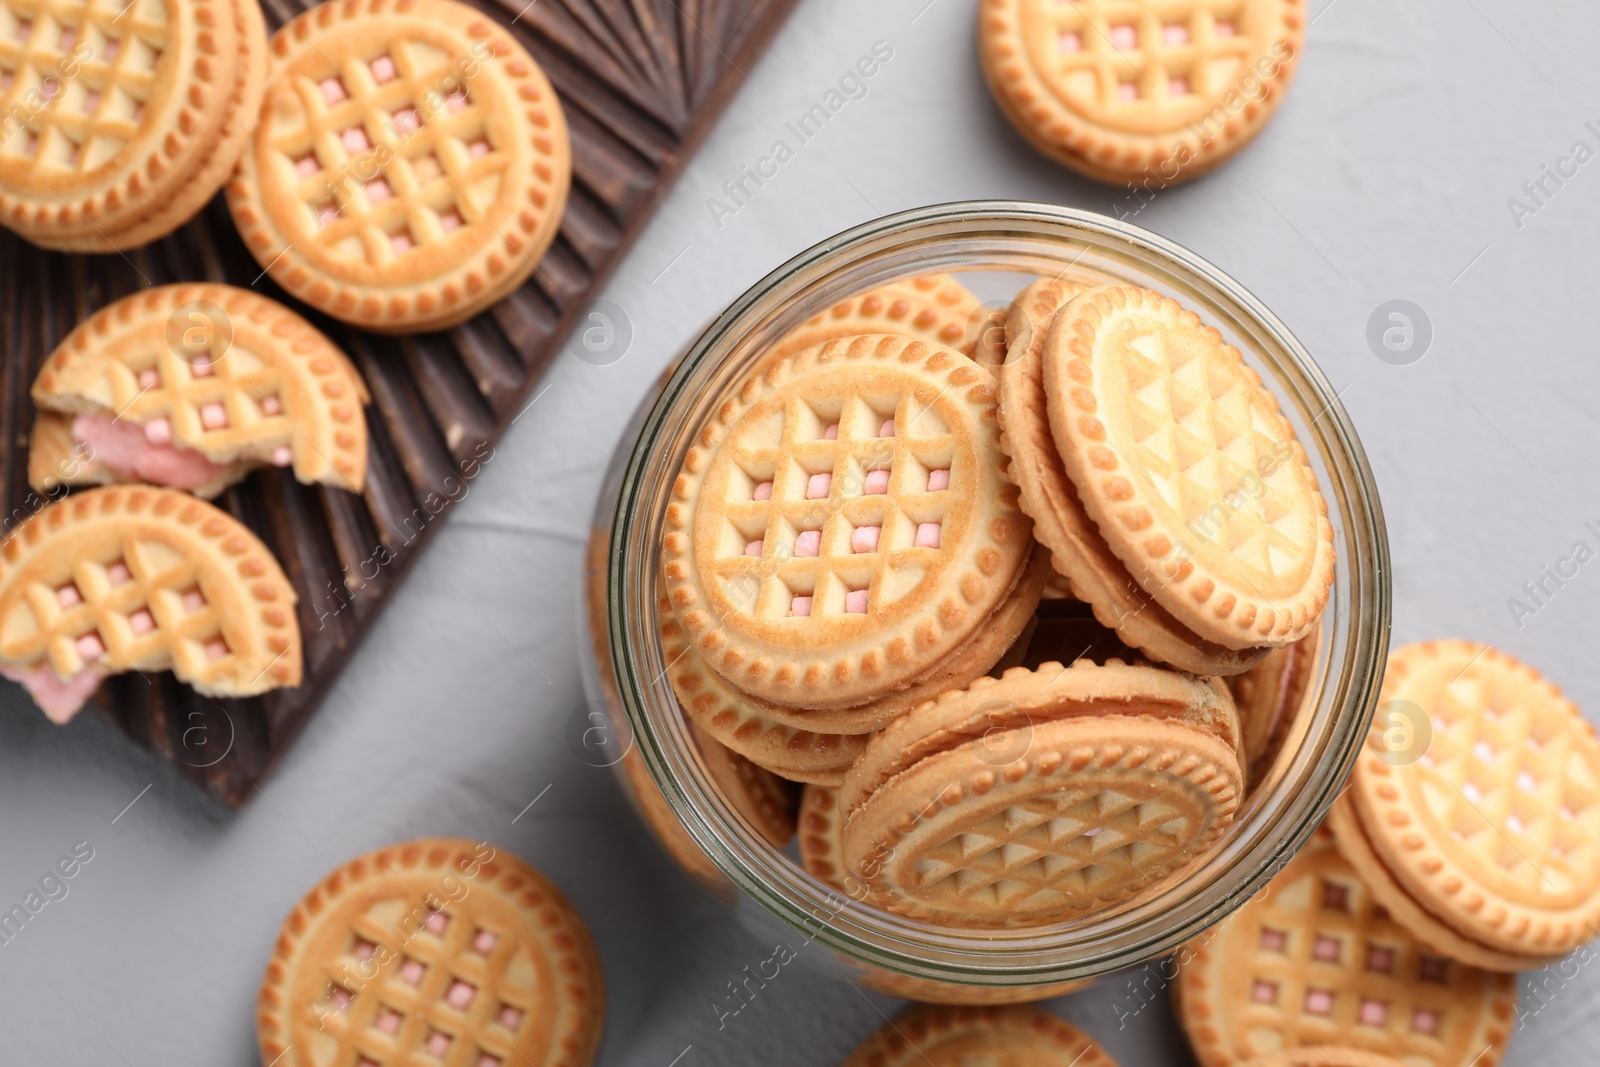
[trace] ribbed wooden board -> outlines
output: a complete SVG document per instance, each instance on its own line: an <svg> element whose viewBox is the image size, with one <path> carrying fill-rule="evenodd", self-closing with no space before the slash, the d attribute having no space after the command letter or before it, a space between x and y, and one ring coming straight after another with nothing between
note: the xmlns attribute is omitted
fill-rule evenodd
<svg viewBox="0 0 1600 1067"><path fill-rule="evenodd" d="M110 678L94 699L123 732L225 805L239 807L294 739L449 510L450 489L529 403L534 386L678 172L797 0L474 0L477 6L509 25L539 61L560 95L572 136L574 182L559 237L528 284L490 312L446 333L396 339L365 334L316 315L310 317L353 356L370 387L371 458L365 494L302 486L278 469L259 471L216 501L256 531L276 553L299 593L307 663L304 686L249 700L218 701L201 697L166 673ZM241 246L220 197L193 223L155 245L121 256L84 257L45 253L0 229L0 477L9 528L40 504L26 483L27 440L34 416L28 389L41 361L76 323L103 305L144 287L186 280L229 281L286 300ZM263 0L272 30L313 4Z"/></svg>

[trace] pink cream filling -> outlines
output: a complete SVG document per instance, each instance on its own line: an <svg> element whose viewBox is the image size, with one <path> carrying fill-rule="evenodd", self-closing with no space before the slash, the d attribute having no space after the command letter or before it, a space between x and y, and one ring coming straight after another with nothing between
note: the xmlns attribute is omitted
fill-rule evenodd
<svg viewBox="0 0 1600 1067"><path fill-rule="evenodd" d="M106 676L90 667L81 670L70 679L62 679L47 661L31 668L21 668L0 664L0 675L24 686L49 719L58 724L64 724L71 720Z"/></svg>
<svg viewBox="0 0 1600 1067"><path fill-rule="evenodd" d="M226 468L212 462L199 452L154 440L145 427L99 413L76 415L73 424L74 439L88 446L94 459L123 477L187 490L197 488L223 474Z"/></svg>

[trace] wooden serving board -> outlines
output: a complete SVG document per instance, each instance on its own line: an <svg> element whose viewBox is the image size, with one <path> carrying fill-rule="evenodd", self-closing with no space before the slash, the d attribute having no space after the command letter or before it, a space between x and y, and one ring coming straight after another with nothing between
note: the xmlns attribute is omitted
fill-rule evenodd
<svg viewBox="0 0 1600 1067"><path fill-rule="evenodd" d="M395 339L366 334L315 314L308 315L355 359L372 392L370 466L364 495L301 485L278 469L260 470L216 500L271 546L297 590L306 657L305 684L259 698L220 701L202 697L166 673L117 675L104 684L94 700L123 732L228 807L241 806L295 738L434 532L494 441L528 405L533 388L688 158L793 6L789 0L470 0L511 28L541 64L558 92L570 127L574 174L560 235L529 283L491 311L446 333ZM247 285L292 305L244 250L219 195L196 220L161 242L123 256L72 256L44 252L0 229L0 484L7 531L42 504L26 482L27 443L34 415L28 391L40 363L73 326L99 308L141 288L190 279ZM270 30L314 4L262 0Z"/></svg>

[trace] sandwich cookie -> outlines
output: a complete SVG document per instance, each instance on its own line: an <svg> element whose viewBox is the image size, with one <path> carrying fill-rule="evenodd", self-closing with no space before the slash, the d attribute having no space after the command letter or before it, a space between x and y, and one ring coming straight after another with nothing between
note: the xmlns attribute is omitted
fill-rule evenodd
<svg viewBox="0 0 1600 1067"><path fill-rule="evenodd" d="M556 235L570 186L571 152L562 108L540 67L511 33L486 15L453 0L355 0L314 6L273 35L260 121L228 188L228 206L247 248L284 289L327 314L378 333L408 333L446 329L493 305L527 280Z"/></svg>
<svg viewBox="0 0 1600 1067"><path fill-rule="evenodd" d="M1071 667L1048 663L1035 672L1018 667L917 709L877 735L847 775L839 797L845 866L866 889L868 903L907 917L964 926L1027 926L1073 917L1132 895L1159 881L1209 848L1230 824L1243 794L1237 717L1223 689L1170 671L1113 662L1103 667L1086 661Z"/></svg>
<svg viewBox="0 0 1600 1067"><path fill-rule="evenodd" d="M1489 646L1465 641L1439 641L1407 646L1390 655L1374 723L1351 778L1350 817L1336 824L1340 845L1356 856L1370 854L1384 874L1374 878L1374 891L1401 892L1432 926L1443 926L1466 942L1531 968L1570 951L1600 933L1600 743L1574 704L1534 669ZM1397 917L1406 902L1394 900Z"/></svg>
<svg viewBox="0 0 1600 1067"><path fill-rule="evenodd" d="M605 998L599 959L582 919L553 884L529 865L487 843L438 838L393 845L353 859L322 879L289 913L278 936L258 994L257 1029L262 1062L287 1067L323 1067L328 1064L395 1065L422 1062L481 1067L585 1067L595 1058L601 1036Z"/></svg>
<svg viewBox="0 0 1600 1067"><path fill-rule="evenodd" d="M948 347L972 357L980 334L978 326L984 310L977 298L964 285L945 274L932 273L894 281L843 300L781 337L764 358L775 361L829 340L868 334L887 333L915 338Z"/></svg>
<svg viewBox="0 0 1600 1067"><path fill-rule="evenodd" d="M1326 606L1334 570L1333 532L1314 472L1271 391L1220 334L1167 296L1128 286L1106 286L1084 292L1065 305L1054 317L1041 355L1049 423L1064 468L1107 544L1142 588L1184 626L1206 640L1234 650L1291 644L1310 631Z"/></svg>
<svg viewBox="0 0 1600 1067"><path fill-rule="evenodd" d="M169 485L210 498L260 465L290 468L300 482L326 484L356 492L363 488L367 462L366 387L349 359L325 336L290 309L247 290L217 284L180 284L159 287L118 300L79 325L44 362L31 393L39 410L30 444L29 483L41 493L66 485L142 482Z"/></svg>
<svg viewBox="0 0 1600 1067"><path fill-rule="evenodd" d="M1239 712L1250 779L1252 783L1258 782L1274 760L1304 707L1316 666L1317 651L1320 643L1320 628L1313 631L1293 644L1272 650L1250 670L1224 679L1232 695Z"/></svg>
<svg viewBox="0 0 1600 1067"><path fill-rule="evenodd" d="M979 16L979 55L989 87L1004 114L1034 147L1085 176L1116 185L1130 183L1156 190L1204 174L1235 154L1263 128L1276 110L1294 74L1304 42L1305 0L1256 0L1220 5L1199 0L1061 3L1056 0L982 0Z"/></svg>
<svg viewBox="0 0 1600 1067"><path fill-rule="evenodd" d="M1002 447L1011 460L1010 473L1020 489L1019 506L1034 519L1034 536L1050 550L1054 569L1066 579L1072 595L1091 605L1097 618L1127 643L1153 658L1196 674L1233 675L1249 669L1268 653L1265 647L1236 650L1200 636L1168 612L1129 572L1087 512L1064 465L1050 426L1044 380L1044 363L1051 326L1062 304L1084 290L1073 282L1041 280L1024 289L1013 302L1007 325L1008 349L1004 365L1000 368Z"/></svg>
<svg viewBox="0 0 1600 1067"><path fill-rule="evenodd" d="M69 720L108 674L166 669L207 697L246 697L301 683L303 664L295 594L270 550L246 527L213 506L175 490L145 486L90 489L48 505L22 523L0 546L0 674L23 684L48 716L59 723Z"/></svg>
<svg viewBox="0 0 1600 1067"><path fill-rule="evenodd" d="M664 522L663 569L673 609L706 664L743 692L788 707L836 709L860 705L941 675L943 661L981 634L1023 575L1034 543L999 454L994 381L989 371L949 348L888 334L829 341L774 363L743 385L696 435L673 487Z"/></svg>
<svg viewBox="0 0 1600 1067"><path fill-rule="evenodd" d="M1202 1067L1224 1067L1295 1049L1351 1048L1429 1067L1494 1067L1502 1058L1514 1023L1516 988L1514 980L1432 954L1387 914L1354 870L1335 849L1327 831L1321 830L1259 894L1211 931L1193 941L1176 983L1178 1016ZM1341 1062L1311 1058L1267 1061L1290 1064ZM1345 1057L1352 1067L1369 1067L1369 1060Z"/></svg>

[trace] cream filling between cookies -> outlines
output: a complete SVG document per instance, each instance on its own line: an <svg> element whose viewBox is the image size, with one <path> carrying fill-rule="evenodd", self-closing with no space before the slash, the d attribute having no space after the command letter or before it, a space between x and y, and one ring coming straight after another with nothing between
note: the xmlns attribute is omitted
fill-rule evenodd
<svg viewBox="0 0 1600 1067"><path fill-rule="evenodd" d="M24 686L37 704L54 723L63 724L69 722L107 676L91 667L85 667L69 678L63 679L47 661L33 667L23 668L0 664L0 675Z"/></svg>
<svg viewBox="0 0 1600 1067"><path fill-rule="evenodd" d="M229 469L227 465L215 463L200 452L171 443L171 426L167 418L159 418L142 425L97 412L76 414L71 427L74 440L87 446L93 459L122 477L187 490L197 489L225 475ZM278 466L288 466L292 459L291 450L286 446L274 452L270 462Z"/></svg>

